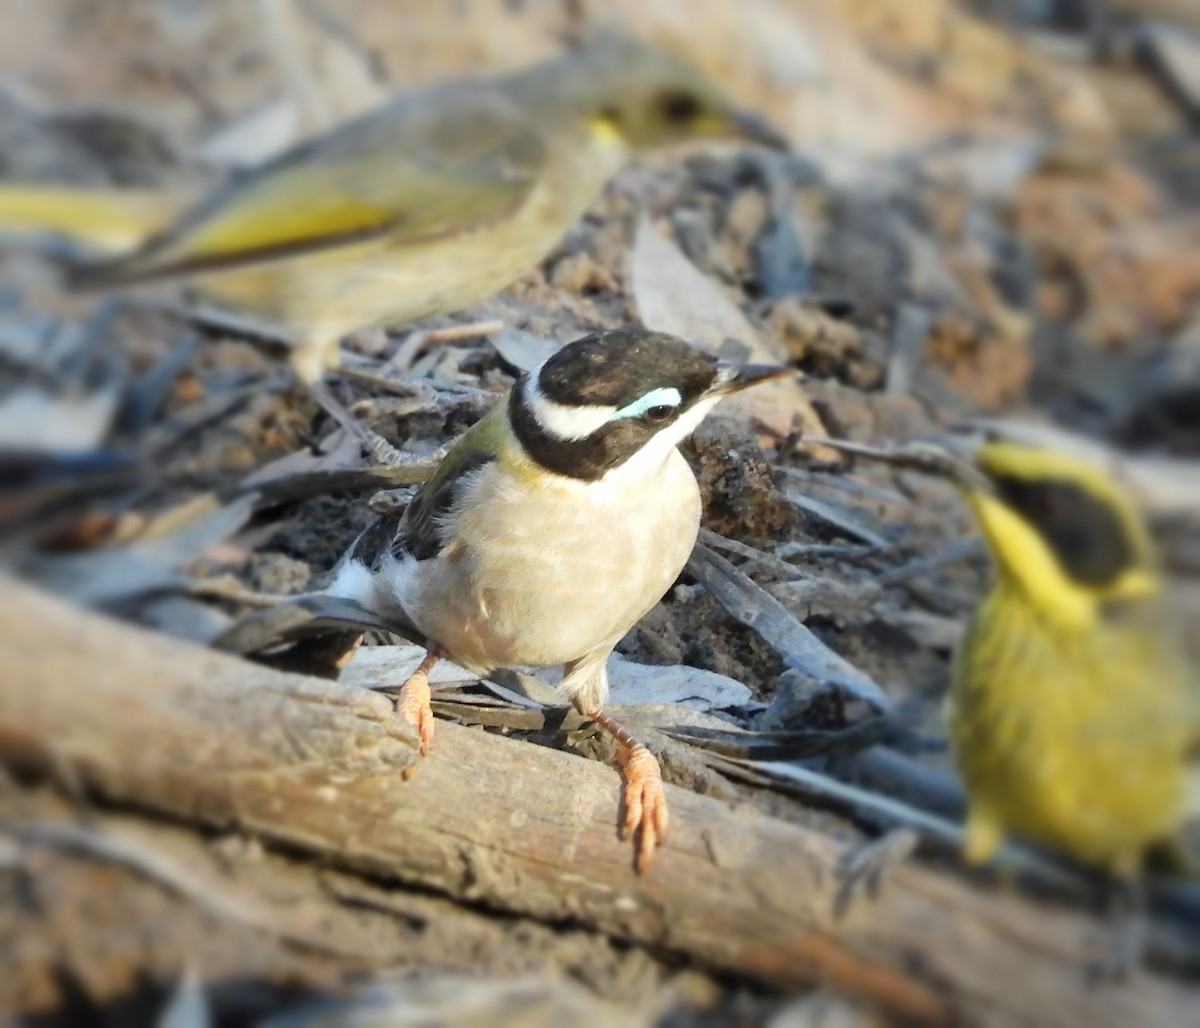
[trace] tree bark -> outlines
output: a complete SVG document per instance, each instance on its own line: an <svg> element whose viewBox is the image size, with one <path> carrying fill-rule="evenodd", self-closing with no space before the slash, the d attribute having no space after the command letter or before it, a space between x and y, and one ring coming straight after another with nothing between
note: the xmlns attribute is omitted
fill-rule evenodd
<svg viewBox="0 0 1200 1028"><path fill-rule="evenodd" d="M1038 907L1013 895L994 895L913 863L895 870L876 901L860 900L840 922L831 913L842 846L819 833L669 786L673 831L648 874L634 874L632 846L616 838L620 778L610 767L564 753L439 721L433 754L418 759L415 738L395 719L387 697L329 682L276 672L84 612L17 582L3 581L0 642L6 665L0 677L0 760L61 775L66 771L114 803L153 810L212 828L239 828L273 844L303 850L331 864L441 892L457 899L555 922L570 921L787 989L820 980L926 1023L1183 1024L1194 1018L1200 993L1140 971L1120 987L1088 988L1083 968L1107 943L1105 927L1073 912Z"/></svg>

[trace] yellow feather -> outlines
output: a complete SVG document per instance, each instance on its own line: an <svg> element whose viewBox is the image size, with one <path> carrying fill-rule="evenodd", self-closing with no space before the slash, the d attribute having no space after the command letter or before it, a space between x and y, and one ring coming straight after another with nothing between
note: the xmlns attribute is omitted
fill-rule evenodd
<svg viewBox="0 0 1200 1028"><path fill-rule="evenodd" d="M977 865L985 863L993 858L1003 843L1004 835L1002 826L979 806L972 806L967 819L964 858L968 864Z"/></svg>
<svg viewBox="0 0 1200 1028"><path fill-rule="evenodd" d="M100 254L117 254L134 249L178 214L178 205L166 195L146 192L9 185L0 187L0 232L59 236L83 244Z"/></svg>
<svg viewBox="0 0 1200 1028"><path fill-rule="evenodd" d="M615 121L611 117L598 116L588 120L588 128L594 140L606 146L616 146L625 145L625 140Z"/></svg>

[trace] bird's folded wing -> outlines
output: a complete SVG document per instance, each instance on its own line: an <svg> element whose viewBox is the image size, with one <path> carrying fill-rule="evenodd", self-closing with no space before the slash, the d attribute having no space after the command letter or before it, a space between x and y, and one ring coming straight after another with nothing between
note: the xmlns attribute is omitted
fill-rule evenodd
<svg viewBox="0 0 1200 1028"><path fill-rule="evenodd" d="M289 257L381 236L398 245L472 231L495 222L525 202L545 161L545 149L538 131L499 97L478 93L459 97L446 109L435 103L399 103L301 146L214 192L177 225L125 259L94 268L90 277L99 284L112 285L177 276Z"/></svg>
<svg viewBox="0 0 1200 1028"><path fill-rule="evenodd" d="M502 400L456 442L430 479L421 486L398 526L391 548L394 556L406 555L421 560L436 557L446 544L454 529L446 521L468 475L497 459L505 443L506 404Z"/></svg>

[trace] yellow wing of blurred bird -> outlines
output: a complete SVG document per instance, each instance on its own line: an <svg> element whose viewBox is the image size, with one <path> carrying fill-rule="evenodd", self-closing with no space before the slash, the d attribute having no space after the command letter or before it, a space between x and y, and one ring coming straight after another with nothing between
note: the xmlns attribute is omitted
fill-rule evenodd
<svg viewBox="0 0 1200 1028"><path fill-rule="evenodd" d="M473 232L507 215L527 198L546 159L546 147L526 119L494 97L467 93L446 111L438 104L401 104L294 150L214 192L169 229L126 258L94 267L83 278L90 285L125 285L155 279L190 276L216 270L280 259L386 236L393 248L439 237Z"/></svg>
<svg viewBox="0 0 1200 1028"><path fill-rule="evenodd" d="M184 202L164 192L30 185L15 183L0 184L0 231L9 234L26 234L61 237L82 245L94 254L116 255L134 250L178 217Z"/></svg>
<svg viewBox="0 0 1200 1028"><path fill-rule="evenodd" d="M109 252L131 242L130 252L84 270L79 283L111 289L166 278L188 279L210 297L280 325L294 343L292 366L303 382L316 383L326 368L337 365L339 339L359 329L402 323L459 309L501 290L548 252L577 220L610 178L634 155L652 147L703 137L739 137L778 147L780 140L759 119L734 107L698 70L657 48L606 32L577 51L526 72L450 84L405 97L291 151L218 189L180 214L172 201L16 186L0 187L0 228L44 229L96 243Z"/></svg>

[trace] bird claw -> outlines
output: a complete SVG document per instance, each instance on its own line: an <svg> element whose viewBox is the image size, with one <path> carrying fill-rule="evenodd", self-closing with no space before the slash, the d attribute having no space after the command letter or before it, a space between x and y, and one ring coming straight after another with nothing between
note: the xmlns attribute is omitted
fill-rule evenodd
<svg viewBox="0 0 1200 1028"><path fill-rule="evenodd" d="M402 687L396 701L396 712L399 717L413 726L417 731L420 741L420 752L423 757L431 750L434 734L434 718L431 706L431 693L427 675L415 674Z"/></svg>
<svg viewBox="0 0 1200 1028"><path fill-rule="evenodd" d="M918 840L916 833L907 829L896 829L877 839L851 849L840 858L834 870L840 881L833 903L834 918L840 920L861 895L865 894L872 899L876 898L887 874L910 856L916 847Z"/></svg>
<svg viewBox="0 0 1200 1028"><path fill-rule="evenodd" d="M669 824L669 815L661 773L657 759L643 744L635 743L625 751L621 761L626 780L624 790L624 815L621 838L637 838L635 865L638 872L645 872L653 859L656 848L665 840Z"/></svg>

